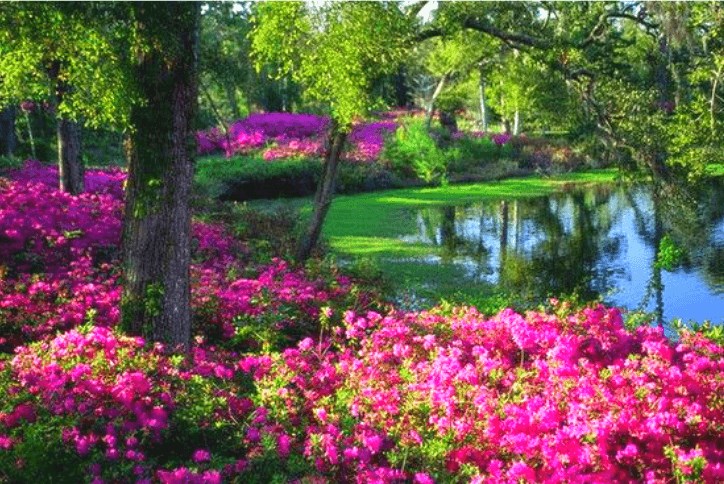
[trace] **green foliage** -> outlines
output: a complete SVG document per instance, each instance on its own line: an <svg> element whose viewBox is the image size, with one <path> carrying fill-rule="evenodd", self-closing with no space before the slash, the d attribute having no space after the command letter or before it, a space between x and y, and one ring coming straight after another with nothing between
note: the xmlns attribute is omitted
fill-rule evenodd
<svg viewBox="0 0 724 484"><path fill-rule="evenodd" d="M685 256L685 252L667 233L660 241L657 253L657 258L655 263L655 267L670 271L675 270L677 266L679 266Z"/></svg>
<svg viewBox="0 0 724 484"><path fill-rule="evenodd" d="M217 199L241 201L262 198L273 198L281 196L303 196L313 194L321 174L322 163L316 159L287 159L270 162L258 156L238 156L228 159L222 156L209 156L198 160L195 181L197 191L200 195ZM354 193L404 186L404 181L379 163L342 163L339 168L336 193Z"/></svg>
<svg viewBox="0 0 724 484"><path fill-rule="evenodd" d="M258 156L248 157L240 156L229 159L222 156L211 156L200 160L197 164L196 177L196 185L201 194L215 198L242 200L252 198L270 198L281 196L306 195L313 192L321 172L321 164L319 160L280 160L269 162Z"/></svg>
<svg viewBox="0 0 724 484"><path fill-rule="evenodd" d="M4 156L0 156L0 174L5 170L19 168L22 164L19 158Z"/></svg>
<svg viewBox="0 0 724 484"><path fill-rule="evenodd" d="M711 322L698 323L692 321L685 324L682 320L674 320L673 325L675 330L680 333L683 331L690 331L700 333L705 337L714 343L720 345L724 345L724 326L711 323Z"/></svg>
<svg viewBox="0 0 724 484"><path fill-rule="evenodd" d="M463 136L453 141L451 149L448 149L450 160L448 168L450 174L465 174L480 168L490 169L490 163L499 162L503 159L511 158L511 147L507 145L502 147L495 145L488 137L478 137Z"/></svg>
<svg viewBox="0 0 724 484"><path fill-rule="evenodd" d="M67 425L69 418L45 414L38 416L34 425L23 425L9 430L3 429L0 423L0 433L14 439L14 452L0 451L0 482L16 482L20 483L41 482L48 482L48 476L58 476L54 482L63 483L81 482L85 473L79 457L73 449L65 445L61 436L61 429ZM25 391L19 392L14 388L15 380L6 357L0 356L0 392L4 397L0 405L0 414L8 414L17 405L24 402L32 402L32 396ZM22 460L17 460L17 456L23 456Z"/></svg>
<svg viewBox="0 0 724 484"><path fill-rule="evenodd" d="M423 120L415 119L408 119L396 131L394 136L385 145L382 159L387 161L395 172L405 178L419 178L428 183L445 183L449 157L431 136Z"/></svg>
<svg viewBox="0 0 724 484"><path fill-rule="evenodd" d="M357 2L333 2L313 7L301 2L267 2L258 4L253 21L252 50L257 62L257 71L265 64L276 65L278 77L289 75L303 87L305 96L311 101L320 103L327 108L340 129L348 130L356 117L364 114L373 103L370 97L371 85L378 76L394 72L405 51L410 26L409 21L395 3Z"/></svg>
<svg viewBox="0 0 724 484"><path fill-rule="evenodd" d="M0 8L0 75L3 81L0 85L0 104L12 104L28 99L51 102L56 116L79 121L93 127L108 126L123 127L127 125L130 104L134 98L128 86L128 75L118 54L118 32L112 29L113 23L104 21L103 6L88 4L37 3L33 4L5 3Z"/></svg>

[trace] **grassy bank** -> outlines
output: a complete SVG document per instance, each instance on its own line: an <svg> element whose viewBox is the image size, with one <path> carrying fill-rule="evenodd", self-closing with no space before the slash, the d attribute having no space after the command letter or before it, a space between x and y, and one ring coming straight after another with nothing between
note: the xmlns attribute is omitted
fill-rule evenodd
<svg viewBox="0 0 724 484"><path fill-rule="evenodd" d="M415 244L404 243L397 238L407 228L414 228L414 221L410 216L412 210L422 207L454 205L497 199L521 199L547 195L573 184L611 183L616 179L617 171L610 169L566 174L547 178L534 177L516 178L492 182L419 189L404 189L336 197L325 222L324 233L335 253L347 256L411 256L420 254Z"/></svg>
<svg viewBox="0 0 724 484"><path fill-rule="evenodd" d="M416 232L416 210L425 207L437 207L503 199L523 199L547 195L574 186L614 182L617 176L617 170L597 170L555 176L548 178L535 177L513 178L500 181L432 188L402 189L335 197L325 223L324 236L334 254L352 263L367 262L369 266L378 268L392 284L399 302L414 307L435 303L441 299L474 304L483 309L495 310L512 302L506 295L498 294L488 283L471 281L462 266L444 258L441 248L401 238ZM252 207L276 208L291 205L309 214L310 204L308 199L281 200L249 202Z"/></svg>

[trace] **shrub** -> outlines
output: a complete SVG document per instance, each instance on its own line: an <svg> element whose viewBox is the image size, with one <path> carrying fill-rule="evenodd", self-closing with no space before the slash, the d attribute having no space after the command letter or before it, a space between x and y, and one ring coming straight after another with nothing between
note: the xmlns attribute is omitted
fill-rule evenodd
<svg viewBox="0 0 724 484"><path fill-rule="evenodd" d="M585 161L585 157L561 142L544 138L531 138L524 136L518 136L511 139L510 144L513 152L513 156L518 160L521 167L529 169L533 169L553 173L567 172L580 167Z"/></svg>
<svg viewBox="0 0 724 484"><path fill-rule="evenodd" d="M282 196L306 196L314 193L322 166L320 160L306 159L298 159L267 161L257 156L237 156L229 159L219 156L214 156L198 160L195 181L197 187L203 195L224 200L235 200L239 201L260 198L274 198Z"/></svg>
<svg viewBox="0 0 724 484"><path fill-rule="evenodd" d="M434 182L439 183L446 179L447 167L449 158L445 151L439 147L436 141L429 133L424 120L408 119L397 130L383 150L382 158L392 169L395 173L404 178L418 178L428 183Z"/></svg>

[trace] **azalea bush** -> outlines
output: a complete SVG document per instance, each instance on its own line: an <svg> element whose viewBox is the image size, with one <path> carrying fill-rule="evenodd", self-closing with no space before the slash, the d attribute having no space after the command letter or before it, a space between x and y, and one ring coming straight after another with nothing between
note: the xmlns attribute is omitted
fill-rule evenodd
<svg viewBox="0 0 724 484"><path fill-rule="evenodd" d="M307 338L281 353L239 355L200 342L189 356L168 355L163 349L103 328L84 327L20 349L0 370L0 386L7 396L0 413L0 467L7 477L33 475L29 463L54 471L72 461L75 474L98 480L156 479L162 482L264 482L304 479L363 482L525 482L718 481L724 478L724 450L719 446L724 414L721 377L723 348L696 333L683 331L677 343L667 340L659 328L642 327L633 332L625 331L618 309L599 306L572 312L562 303L549 312L518 314L509 309L489 318L468 307L416 313L392 312L387 314L323 311L321 337Z"/></svg>
<svg viewBox="0 0 724 484"><path fill-rule="evenodd" d="M325 134L329 123L329 118L310 114L294 113L257 113L232 123L225 131L216 127L197 133L197 145L199 154L211 154L222 151L227 157L261 151L262 158L268 161L293 158L321 157L324 153ZM395 121L361 122L354 126L348 140L350 148L344 156L348 160L362 162L372 162L377 159L383 146L386 133L393 132L397 125Z"/></svg>
<svg viewBox="0 0 724 484"><path fill-rule="evenodd" d="M110 328L118 323L121 292L119 249L123 208L121 184L126 174L117 170L93 170L86 174L87 185L99 191L73 196L54 189L58 171L53 167L32 162L13 174L14 180L0 179L0 343L0 351L10 351L16 346L42 338L87 322ZM293 268L280 258L255 262L245 244L230 236L222 226L208 223L193 222L194 249L192 269L192 306L196 315L195 327L200 335L229 345L254 346L287 343L316 325L320 308L330 305L344 307L362 300L350 295L354 288L353 283L330 266L326 272L312 275L303 268Z"/></svg>
<svg viewBox="0 0 724 484"><path fill-rule="evenodd" d="M286 431L298 437L300 451L314 461L318 472L335 480L449 482L464 476L475 482L617 482L635 480L667 483L670 479L716 481L724 478L724 451L719 444L724 414L721 377L723 349L700 335L684 331L678 344L668 341L660 328L643 327L631 333L625 330L618 310L599 306L572 314L559 306L558 314L534 313L519 315L508 309L490 319L467 307L445 312L345 315L345 327L339 330L336 348L304 341L295 349L285 351L259 381L260 402L287 424ZM300 430L298 422L310 422Z"/></svg>

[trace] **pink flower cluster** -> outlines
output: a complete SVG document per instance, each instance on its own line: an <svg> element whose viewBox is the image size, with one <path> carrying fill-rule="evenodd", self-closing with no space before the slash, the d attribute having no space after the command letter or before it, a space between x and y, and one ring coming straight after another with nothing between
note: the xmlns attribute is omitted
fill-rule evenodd
<svg viewBox="0 0 724 484"><path fill-rule="evenodd" d="M14 276L4 275L0 266L0 352L7 352L24 343L38 340L57 332L75 327L85 322L92 322L101 326L113 326L119 321L119 305L121 294L118 271L111 264L105 263L96 266L89 255L84 255L69 263L65 271L45 274L20 273Z"/></svg>
<svg viewBox="0 0 724 484"><path fill-rule="evenodd" d="M228 157L256 150L263 149L262 157L267 161L299 157L321 157L324 151L324 135L329 122L329 118L310 114L278 113L257 113L231 124L225 136L218 128L213 128L197 133L197 145L199 154L206 154L221 151ZM355 161L372 162L378 158L383 146L385 134L395 131L397 124L394 120L356 124L348 140L352 149L347 153L346 158Z"/></svg>
<svg viewBox="0 0 724 484"><path fill-rule="evenodd" d="M97 184L102 192L71 196L52 187L54 167L32 162L13 174L18 181L0 180L0 324L0 351L7 351L22 343L34 341L60 330L66 330L88 321L103 326L113 326L118 322L121 293L118 251L123 210L121 176L112 171L109 175L117 186ZM192 306L206 323L198 328L201 333L216 332L230 338L236 332L235 320L244 316L251 317L271 313L287 316L276 323L283 327L306 324L314 326L320 307L331 302L344 300L351 287L349 280L341 276L332 281L308 276L304 270L292 268L279 259L267 266L251 267L247 264L248 250L218 225L193 222L194 247L192 273ZM87 174L103 180L102 173Z"/></svg>
<svg viewBox="0 0 724 484"><path fill-rule="evenodd" d="M321 473L331 478L361 482L448 481L464 472L474 482L652 482L670 482L673 468L687 478L713 482L724 480L724 450L720 441L724 412L721 403L724 349L696 334L684 333L679 343L670 343L659 328L642 327L632 334L624 330L618 310L600 306L575 314L515 313L509 309L490 319L471 309L457 309L451 314L438 313L348 314L337 352L305 340L295 349L287 350L271 368L256 376L264 407L288 425L285 431L301 437L292 447L300 448ZM298 422L309 422L301 430Z"/></svg>
<svg viewBox="0 0 724 484"><path fill-rule="evenodd" d="M347 158L354 161L371 162L377 160L384 146L385 138L396 130L398 125L395 121L381 121L377 122L363 123L356 125L348 137L353 150L345 154Z"/></svg>
<svg viewBox="0 0 724 484"><path fill-rule="evenodd" d="M164 483L221 482L221 473L212 469L198 473L186 468L179 468L169 471L153 455L193 405L193 387L200 382L214 385L216 392L205 397L214 399L216 405L204 407L211 413L200 416L194 423L197 428L210 427L217 421L229 420L244 421L254 409L250 399L238 396L239 390L224 387L235 377L233 368L212 359L207 351L196 348L190 356L179 359L171 358L160 344L150 348L141 338L131 338L102 327L86 327L81 330L72 330L53 339L18 348L14 357L6 367L0 366L0 372L12 382L6 397L16 401L9 412L0 412L0 463L3 450L10 453L24 440L26 429L55 420L65 445L72 449L87 465L89 477L96 482L127 480L132 472L138 482L151 482L152 476ZM211 453L203 448L184 456L194 465L203 465L211 461ZM233 360L234 354L218 351L219 356ZM18 460L15 464L22 473L24 463ZM187 449L175 449L183 455Z"/></svg>
<svg viewBox="0 0 724 484"><path fill-rule="evenodd" d="M70 415L87 424L64 429L62 439L83 457L95 449L101 449L109 461L124 459L136 462L144 461L144 453L138 449L138 440L143 433L157 440L168 426L168 413L173 408L171 395L162 380L154 380L152 376L157 370L158 359L144 354L144 343L142 339L119 336L105 328L95 327L84 334L75 330L65 333L50 341L19 348L11 363L12 370L21 386L40 401L45 409L54 415Z"/></svg>
<svg viewBox="0 0 724 484"><path fill-rule="evenodd" d="M277 141L285 145L294 140L304 140L308 138L318 138L322 136L328 123L328 118L309 114L275 113L256 113L230 124L226 135L217 128L213 128L197 133L198 152L202 154L206 154L221 150L229 157L235 154L244 153L254 149L258 149L270 142ZM278 157L273 156L269 159L277 159Z"/></svg>
<svg viewBox="0 0 724 484"><path fill-rule="evenodd" d="M53 168L42 170L36 163L28 163L30 176L24 170L19 172L20 181L10 182L0 179L0 261L18 260L17 267L27 271L37 258L42 259L44 272L52 273L64 270L66 263L89 252L98 251L119 246L123 203L116 193L110 193L113 189L105 187L108 191L97 193L90 192L75 196L62 192L43 181L52 176ZM39 182L25 181L37 173Z"/></svg>
<svg viewBox="0 0 724 484"><path fill-rule="evenodd" d="M225 339L233 338L251 320L261 320L267 315L273 320L265 322L271 329L281 334L285 330L310 330L315 326L322 307L344 299L350 293L352 286L350 280L343 276L337 276L335 282L331 284L321 279L311 279L303 270L291 268L288 263L280 259L274 259L271 264L260 268L253 277L229 279L224 272L209 266L193 268L192 304L196 312L205 315L206 333L212 333L210 327L215 327Z"/></svg>
<svg viewBox="0 0 724 484"><path fill-rule="evenodd" d="M509 142L512 137L512 135L505 133L497 133L499 134L494 134L491 136L491 140L498 146L502 146Z"/></svg>
<svg viewBox="0 0 724 484"><path fill-rule="evenodd" d="M122 199L123 195L123 190L122 183L126 180L126 175L124 171L118 168L108 168L104 169L91 169L85 171L84 183L86 192L101 194L108 194L117 199ZM59 183L58 167L55 165L48 165L36 160L28 160L21 169L13 170L8 173L9 177L16 181L27 183L35 182L44 184L50 187L57 187Z"/></svg>
<svg viewBox="0 0 724 484"><path fill-rule="evenodd" d="M324 155L324 143L320 137L305 139L293 139L281 138L277 139L276 143L264 150L263 158L268 161L280 159L286 159L298 157L308 157L306 158L320 157Z"/></svg>

